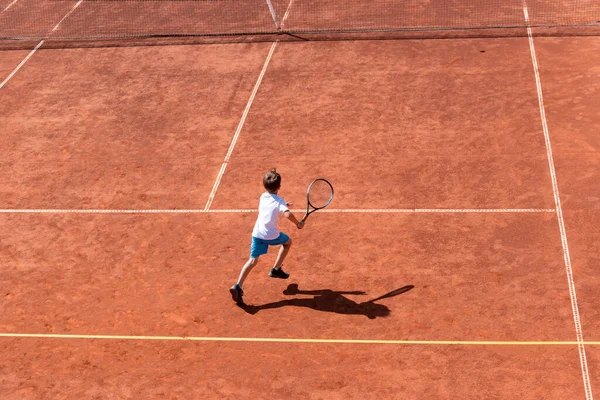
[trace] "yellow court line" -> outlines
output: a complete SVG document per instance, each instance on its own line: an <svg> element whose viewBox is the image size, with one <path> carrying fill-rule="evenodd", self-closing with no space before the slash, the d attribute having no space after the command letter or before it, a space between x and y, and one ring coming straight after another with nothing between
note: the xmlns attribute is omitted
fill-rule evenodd
<svg viewBox="0 0 600 400"><path fill-rule="evenodd" d="M0 338L42 338L65 339L93 339L116 340L143 340L176 341L221 342L266 342L289 343L337 344L376 344L399 345L489 345L512 346L554 346L561 345L576 346L581 344L590 345L600 345L600 341L587 341L583 342L573 341L471 341L449 340L385 340L351 339L320 339L298 338L255 338L233 337L204 337L182 336L141 336L107 335L63 334L33 334L11 333L0 333Z"/></svg>

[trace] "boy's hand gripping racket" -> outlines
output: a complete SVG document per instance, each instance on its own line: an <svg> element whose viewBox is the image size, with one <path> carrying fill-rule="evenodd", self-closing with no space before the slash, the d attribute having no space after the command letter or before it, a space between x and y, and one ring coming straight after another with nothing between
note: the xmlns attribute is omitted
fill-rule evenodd
<svg viewBox="0 0 600 400"><path fill-rule="evenodd" d="M330 182L322 178L318 178L311 183L307 191L307 210L305 215L300 222L304 223L308 216L314 212L328 206L333 199L334 193L334 189Z"/></svg>

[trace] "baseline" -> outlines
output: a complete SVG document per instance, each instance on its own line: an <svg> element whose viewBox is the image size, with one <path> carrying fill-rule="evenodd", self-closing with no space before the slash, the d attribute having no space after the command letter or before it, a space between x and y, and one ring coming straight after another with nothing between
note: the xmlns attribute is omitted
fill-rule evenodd
<svg viewBox="0 0 600 400"><path fill-rule="evenodd" d="M301 338L277 338L255 337L207 337L185 336L143 336L121 335L65 334L36 334L14 333L0 333L0 338L41 338L64 339L78 339L129 340L179 341L227 342L259 342L284 343L357 344L411 345L465 345L476 346L486 345L509 346L575 346L579 345L579 341L480 341L458 340L385 340L353 339L323 339ZM600 346L600 341L590 341L585 344L596 346Z"/></svg>

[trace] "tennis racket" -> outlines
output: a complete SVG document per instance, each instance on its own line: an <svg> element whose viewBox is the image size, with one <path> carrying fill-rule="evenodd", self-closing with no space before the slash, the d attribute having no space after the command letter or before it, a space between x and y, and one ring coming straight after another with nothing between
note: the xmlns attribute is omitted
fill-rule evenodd
<svg viewBox="0 0 600 400"><path fill-rule="evenodd" d="M311 183L307 191L307 209L305 215L300 222L304 223L308 216L314 212L328 206L333 199L334 193L334 189L330 182L322 178L318 178Z"/></svg>

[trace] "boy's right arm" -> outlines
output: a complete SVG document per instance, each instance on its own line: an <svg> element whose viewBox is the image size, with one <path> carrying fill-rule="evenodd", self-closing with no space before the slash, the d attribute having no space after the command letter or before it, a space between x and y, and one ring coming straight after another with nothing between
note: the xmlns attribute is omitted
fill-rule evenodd
<svg viewBox="0 0 600 400"><path fill-rule="evenodd" d="M291 222L295 224L298 229L302 229L304 225L304 222L298 221L297 219L291 211L288 210L284 212L284 216L290 220Z"/></svg>

